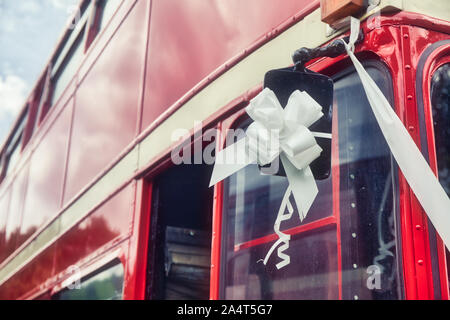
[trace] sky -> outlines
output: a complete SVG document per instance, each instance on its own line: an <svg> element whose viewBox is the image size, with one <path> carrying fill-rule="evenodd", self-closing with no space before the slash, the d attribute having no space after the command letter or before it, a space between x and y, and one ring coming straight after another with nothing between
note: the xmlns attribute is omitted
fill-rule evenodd
<svg viewBox="0 0 450 320"><path fill-rule="evenodd" d="M3 143L21 109L49 59L70 17L78 5L79 0L0 0L0 145Z"/></svg>

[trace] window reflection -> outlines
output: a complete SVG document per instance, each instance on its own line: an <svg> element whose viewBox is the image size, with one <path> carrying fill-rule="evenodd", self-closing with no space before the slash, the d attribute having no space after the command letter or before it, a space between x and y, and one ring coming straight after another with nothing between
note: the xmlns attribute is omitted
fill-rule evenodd
<svg viewBox="0 0 450 320"><path fill-rule="evenodd" d="M449 106L450 98L450 62L439 67L432 76L431 83L431 99L433 123L438 173L438 177L441 184L449 197L450 195L450 110ZM450 252L446 248L447 265L450 265ZM450 279L450 269L448 269L448 274Z"/></svg>
<svg viewBox="0 0 450 320"><path fill-rule="evenodd" d="M306 225L340 213L338 224L340 228L340 249L338 243L337 225L331 224L292 235L290 247L286 252L291 258L291 264L279 270L275 267L278 256L274 253L265 267L262 262L273 241L273 225L283 196L288 184L285 177L261 175L256 165L247 166L226 180L224 186L224 216L221 297L227 299L339 299L339 275L342 281L342 299L396 299L401 297L396 236L396 171L387 145L370 108L358 75L350 69L335 78L335 101L333 111L337 113L333 139L339 138L339 165L334 164L335 185L339 185L339 192L333 193L332 174L328 179L316 181L320 192L305 220L301 224L297 214L280 226L283 231L299 225ZM366 69L389 100L391 89L391 78L381 65L367 64ZM333 197L339 197L339 211L333 207ZM338 248L341 252L342 271L338 269Z"/></svg>
<svg viewBox="0 0 450 320"><path fill-rule="evenodd" d="M358 75L354 71L335 81L335 101L338 112L340 180L340 206L341 226L343 299L395 299L399 297L398 286L399 286L396 245L395 220L394 173L390 151L371 109ZM369 65L366 70L389 100L391 78L381 66L373 67Z"/></svg>
<svg viewBox="0 0 450 320"><path fill-rule="evenodd" d="M124 269L121 263L118 263L103 270L95 275L81 281L79 289L74 284L73 289L67 289L61 292L57 295L56 299L61 300L121 300L122 298Z"/></svg>
<svg viewBox="0 0 450 320"><path fill-rule="evenodd" d="M102 16L100 22L99 30L105 29L104 28L112 17L118 8L122 1L123 0L103 0L101 6L102 4Z"/></svg>

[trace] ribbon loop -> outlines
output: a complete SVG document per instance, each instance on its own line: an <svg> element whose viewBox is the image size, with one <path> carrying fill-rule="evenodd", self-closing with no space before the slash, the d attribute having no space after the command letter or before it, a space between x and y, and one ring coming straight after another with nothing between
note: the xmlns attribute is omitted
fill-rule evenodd
<svg viewBox="0 0 450 320"><path fill-rule="evenodd" d="M297 90L292 93L284 110L284 120L286 124L289 128L295 129L297 125L304 125L305 127L309 127L323 116L322 107L310 96L306 92L302 92Z"/></svg>
<svg viewBox="0 0 450 320"><path fill-rule="evenodd" d="M269 89L265 89L254 98L246 108L247 114L256 122L260 123L261 125L269 130L283 130L283 109L273 91Z"/></svg>

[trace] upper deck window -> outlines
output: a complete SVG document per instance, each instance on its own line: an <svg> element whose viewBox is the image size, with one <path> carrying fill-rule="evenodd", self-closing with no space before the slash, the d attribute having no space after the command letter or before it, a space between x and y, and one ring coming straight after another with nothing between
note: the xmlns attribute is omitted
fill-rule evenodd
<svg viewBox="0 0 450 320"><path fill-rule="evenodd" d="M83 29L79 32L78 36L73 43L62 64L60 68L55 68L56 72L53 76L54 90L51 102L51 106L56 102L72 79L76 72L82 60L83 56L83 48L82 44L84 39L84 26Z"/></svg>
<svg viewBox="0 0 450 320"><path fill-rule="evenodd" d="M71 80L72 79L81 63L84 53L82 45L85 39L85 35L86 25L90 11L93 5L91 1L83 3L80 11L80 15L77 15L72 23L72 29L66 38L54 62L51 75L53 86L53 91L50 106L56 102Z"/></svg>
<svg viewBox="0 0 450 320"><path fill-rule="evenodd" d="M85 43L85 51L87 51L93 41L97 36L105 27L111 19L114 14L119 6L123 0L95 0L95 4L92 8L88 24L87 39Z"/></svg>
<svg viewBox="0 0 450 320"><path fill-rule="evenodd" d="M333 114L333 139L339 143L333 150L332 174L327 179L316 181L320 192L302 224L295 212L292 219L281 224L281 229L291 234L290 248L285 252L290 256L291 264L279 270L274 266L280 261L275 250L265 267L262 261L275 240L273 226L282 198L288 184L286 178L274 176L261 175L256 165L246 167L227 179L224 184L222 260L221 270L222 276L221 297L227 299L338 299L342 288L342 299L395 299L401 296L399 291L400 283L397 258L396 204L398 200L396 189L396 170L388 147L372 113L359 78L352 68L334 78L335 84ZM366 65L366 69L388 98L391 92L391 82L389 74L382 65Z"/></svg>
<svg viewBox="0 0 450 320"><path fill-rule="evenodd" d="M22 139L25 125L27 121L28 115L28 108L25 113L22 117L12 137L9 141L8 145L6 148L4 163L2 167L2 177L6 177L15 167L20 157L22 149Z"/></svg>

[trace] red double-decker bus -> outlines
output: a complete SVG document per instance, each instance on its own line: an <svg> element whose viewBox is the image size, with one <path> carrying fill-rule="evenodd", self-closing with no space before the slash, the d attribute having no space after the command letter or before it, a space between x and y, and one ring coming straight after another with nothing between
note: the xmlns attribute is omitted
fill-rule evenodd
<svg viewBox="0 0 450 320"><path fill-rule="evenodd" d="M171 156L181 143L172 139L174 131L182 129L191 137L183 150L192 150L192 158L212 144L222 150L228 129L246 128L249 119L243 108L261 91L265 72L292 65L291 55L301 47L324 47L349 34L345 16L352 15L360 19L363 37L354 51L401 119L445 190L450 194L450 116L449 112L450 54L450 1L442 0L321 1L297 0L209 0L82 0L73 27L64 32L0 151L0 299L449 299L448 251L399 170L372 113L360 80L346 52L334 57L317 57L306 62L307 69L332 77L334 84L334 103L327 116L331 124L330 170L317 181L319 194L303 222L293 219L282 226L291 237L289 266L277 270L275 254L265 266L261 261L275 240L273 221L287 185L286 177L259 175L258 165L251 165L209 189L212 163L174 164ZM214 129L215 137L205 136L207 129Z"/></svg>

